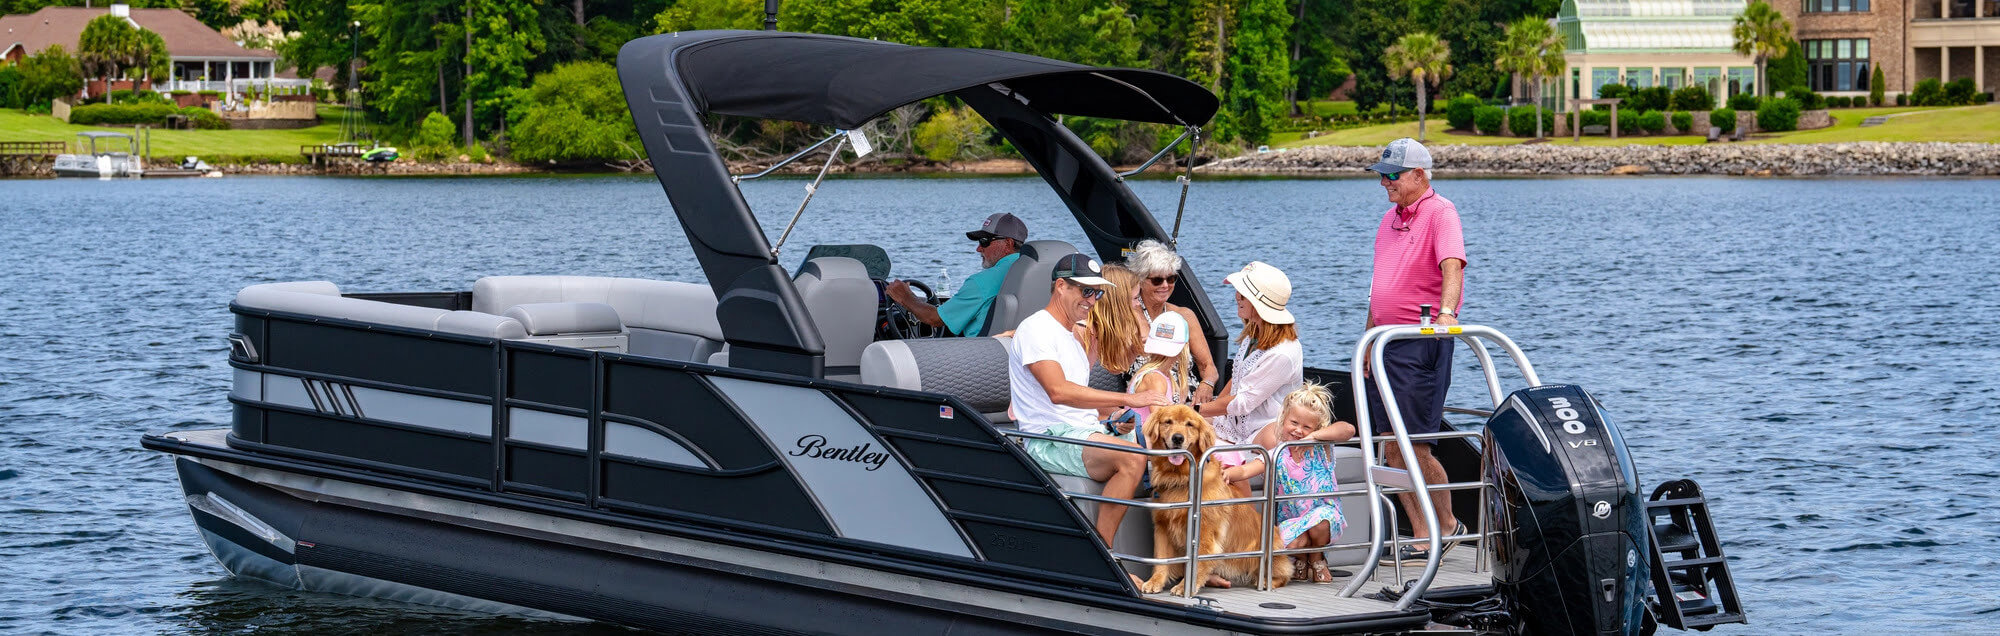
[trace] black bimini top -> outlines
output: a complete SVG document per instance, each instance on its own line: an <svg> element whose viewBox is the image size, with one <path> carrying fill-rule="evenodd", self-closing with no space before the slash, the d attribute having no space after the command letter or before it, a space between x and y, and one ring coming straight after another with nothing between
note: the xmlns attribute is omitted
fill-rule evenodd
<svg viewBox="0 0 2000 636"><path fill-rule="evenodd" d="M1016 53L977 49L930 48L843 37L777 32L739 32L682 49L676 63L697 110L708 113L793 121L853 129L895 108L927 98L992 83L1003 83L1030 107L1043 113L1106 118L1182 126L1204 124L1218 109L1218 99L1203 87L1176 76L1151 70L1093 67Z"/></svg>
<svg viewBox="0 0 2000 636"><path fill-rule="evenodd" d="M827 35L750 31L694 31L646 36L629 42L619 51L619 77L644 148L718 300L717 317L730 348L729 366L815 377L824 375L824 342L714 145L705 115L724 115L799 122L853 131L897 107L947 94L976 111L1057 192L1099 255L1116 255L1143 239L1168 240L1169 236L1111 167L1054 117L1071 115L1191 127L1203 126L1216 112L1219 100L1202 86L1170 74L1140 69L1100 68L1000 51L922 47ZM1189 269L1171 301L1196 310L1207 334L1223 334L1221 323ZM987 209L953 211L977 219ZM1211 347L1227 345L1216 335Z"/></svg>

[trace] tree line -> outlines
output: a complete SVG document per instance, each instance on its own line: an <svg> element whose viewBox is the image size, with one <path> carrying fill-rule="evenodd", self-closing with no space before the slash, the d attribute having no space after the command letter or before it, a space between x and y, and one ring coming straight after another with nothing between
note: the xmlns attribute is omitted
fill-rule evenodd
<svg viewBox="0 0 2000 636"><path fill-rule="evenodd" d="M1497 66L1509 22L1555 15L1557 0L788 0L778 16L780 29L882 39L918 45L1001 49L1096 65L1150 68L1184 76L1213 90L1224 102L1206 135L1212 141L1246 146L1266 143L1288 120L1353 76L1350 97L1364 113L1384 104L1414 109L1419 93L1510 98L1510 71ZM464 146L479 144L550 160L590 160L623 157L631 138L598 130L630 118L593 91L571 97L568 90L616 76L604 72L626 40L654 33L711 28L761 29L761 0L132 0L133 7L179 7L217 29L248 23L271 25L287 36L273 43L285 63L304 76L322 68L334 69L334 88L356 86L383 138L409 140L442 118ZM971 141L964 152L980 152L976 131L943 115L957 111L941 100L886 124L914 155L949 154L917 147L918 139ZM1070 125L1106 157L1146 156L1172 136L1143 128L1070 117ZM1428 33L1448 52L1452 71L1418 83L1385 59L1400 37ZM771 150L801 132L781 125L724 123L726 146ZM0 9L21 14L48 4L78 4L78 0L0 0ZM556 139L568 148L524 148L525 136ZM357 56L363 62L351 79L348 61Z"/></svg>

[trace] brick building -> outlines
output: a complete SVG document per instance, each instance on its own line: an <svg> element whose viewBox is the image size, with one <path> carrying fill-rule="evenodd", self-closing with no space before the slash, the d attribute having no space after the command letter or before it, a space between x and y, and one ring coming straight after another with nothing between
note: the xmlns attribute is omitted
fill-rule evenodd
<svg viewBox="0 0 2000 636"><path fill-rule="evenodd" d="M1946 81L1971 77L1981 93L2000 87L2000 0L1777 0L1772 4L1794 24L1796 37L1804 47L1812 90L1838 95L1866 95L1872 70L1881 68L1889 95L1907 92L1920 80L1936 78Z"/></svg>

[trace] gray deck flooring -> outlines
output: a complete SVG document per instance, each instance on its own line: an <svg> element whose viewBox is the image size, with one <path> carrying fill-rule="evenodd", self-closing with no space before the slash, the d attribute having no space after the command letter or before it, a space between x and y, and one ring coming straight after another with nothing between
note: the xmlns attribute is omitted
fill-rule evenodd
<svg viewBox="0 0 2000 636"><path fill-rule="evenodd" d="M1340 597L1339 592L1351 578L1337 575L1333 584L1294 583L1273 590L1261 591L1251 588L1202 588L1196 599L1208 599L1217 611L1255 617L1282 618L1315 618L1333 616L1345 616L1394 611L1393 603L1364 597L1390 585L1395 578L1393 568L1381 567L1376 570L1371 581L1352 597ZM1445 554L1431 589L1491 584L1490 572L1472 572L1476 551L1471 545L1460 545ZM1151 600L1187 605L1201 602L1171 594L1172 587L1167 592L1146 596ZM1421 575L1421 565L1412 567L1405 565L1402 576L1403 580L1413 580ZM1352 573L1359 571L1360 565L1334 567ZM1265 607L1264 604L1280 604L1280 607Z"/></svg>

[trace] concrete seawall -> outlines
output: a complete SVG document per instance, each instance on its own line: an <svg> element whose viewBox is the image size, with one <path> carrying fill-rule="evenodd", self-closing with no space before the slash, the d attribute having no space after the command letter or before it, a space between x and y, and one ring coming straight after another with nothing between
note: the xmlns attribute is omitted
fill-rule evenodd
<svg viewBox="0 0 2000 636"><path fill-rule="evenodd" d="M1796 145L1725 143L1679 146L1632 145L1624 146L1561 146L1546 144L1490 146L1443 145L1430 147L1439 174L1564 175L1643 174L1712 175L1902 175L1925 176L1960 175L2000 176L2000 144L1858 142ZM1381 147L1318 146L1260 153L1222 160L1197 168L1205 173L1355 176L1378 158Z"/></svg>

